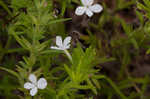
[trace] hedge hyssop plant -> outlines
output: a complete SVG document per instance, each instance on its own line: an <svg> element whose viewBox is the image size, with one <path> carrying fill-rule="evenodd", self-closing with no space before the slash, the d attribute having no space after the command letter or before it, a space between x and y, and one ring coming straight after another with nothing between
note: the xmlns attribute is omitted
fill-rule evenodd
<svg viewBox="0 0 150 99"><path fill-rule="evenodd" d="M72 19L68 18L61 18L63 14L56 16L53 9L54 7L52 0L12 0L11 3L12 12L9 11L10 14L15 17L9 25L8 28L8 36L11 38L9 42L13 39L22 47L14 49L17 52L23 53L22 58L23 60L16 65L15 70L8 69L0 66L0 69L4 70L15 76L17 79L17 85L15 89L16 90L24 94L16 94L21 99L50 99L83 99L91 97L98 94L101 89L100 82L99 80L104 79L112 86L115 91L120 97L122 99L128 99L120 90L109 78L104 75L99 74L99 70L94 68L99 62L99 60L97 61L98 56L96 54L96 49L92 46L89 47L83 50L80 44L75 44L78 46L74 49L71 42L72 41L72 37L65 34L57 33L58 32L66 32L63 27L65 26L61 23ZM74 13L80 16L85 13L87 16L92 17L94 13L99 13L104 9L100 4L94 3L94 0L80 0L83 5L76 8ZM88 96L78 93L83 90L87 90L91 92ZM78 0L72 0L72 2L76 2ZM65 11L63 7L62 8L62 12ZM65 0L69 2L71 0Z"/></svg>

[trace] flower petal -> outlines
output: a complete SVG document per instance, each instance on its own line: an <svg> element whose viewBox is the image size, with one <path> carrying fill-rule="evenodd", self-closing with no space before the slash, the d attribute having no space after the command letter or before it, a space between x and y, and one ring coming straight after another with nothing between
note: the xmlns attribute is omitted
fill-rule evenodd
<svg viewBox="0 0 150 99"><path fill-rule="evenodd" d="M93 16L93 13L90 9L86 9L86 13L89 17Z"/></svg>
<svg viewBox="0 0 150 99"><path fill-rule="evenodd" d="M82 7L80 6L76 8L75 13L76 15L80 15L79 16L84 14L86 10L86 7Z"/></svg>
<svg viewBox="0 0 150 99"><path fill-rule="evenodd" d="M34 85L37 81L36 76L34 74L30 74L29 77L29 79Z"/></svg>
<svg viewBox="0 0 150 99"><path fill-rule="evenodd" d="M71 41L71 37L69 36L67 37L66 37L63 43L64 47L65 48Z"/></svg>
<svg viewBox="0 0 150 99"><path fill-rule="evenodd" d="M37 83L37 87L40 89L42 89L46 88L47 84L47 82L45 78L40 78Z"/></svg>
<svg viewBox="0 0 150 99"><path fill-rule="evenodd" d="M66 47L65 45L65 49L69 49L70 48L70 44L69 43Z"/></svg>
<svg viewBox="0 0 150 99"><path fill-rule="evenodd" d="M35 87L30 90L30 95L33 96L38 92L38 91L37 87Z"/></svg>
<svg viewBox="0 0 150 99"><path fill-rule="evenodd" d="M81 0L82 4L85 6L91 6L94 2L94 0Z"/></svg>
<svg viewBox="0 0 150 99"><path fill-rule="evenodd" d="M28 82L24 84L24 88L27 89L31 89L35 87L35 85L31 83Z"/></svg>
<svg viewBox="0 0 150 99"><path fill-rule="evenodd" d="M97 13L101 12L103 9L103 7L102 6L98 4L95 4L91 6L90 5L89 9L94 12Z"/></svg>
<svg viewBox="0 0 150 99"><path fill-rule="evenodd" d="M61 48L54 46L49 47L52 49L59 50L63 50Z"/></svg>
<svg viewBox="0 0 150 99"><path fill-rule="evenodd" d="M62 39L62 37L60 36L56 36L56 45L59 46L63 46Z"/></svg>

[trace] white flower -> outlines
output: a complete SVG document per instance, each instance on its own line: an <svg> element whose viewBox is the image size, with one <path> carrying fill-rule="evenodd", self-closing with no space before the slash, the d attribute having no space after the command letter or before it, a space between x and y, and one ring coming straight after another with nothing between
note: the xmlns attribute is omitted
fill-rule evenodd
<svg viewBox="0 0 150 99"><path fill-rule="evenodd" d="M28 80L29 78L30 82L26 82L24 85L24 88L28 89L29 91L30 89L30 95L33 96L38 92L38 89L42 89L46 88L47 84L47 82L45 78L40 78L37 82L37 79L35 75L34 74L30 74Z"/></svg>
<svg viewBox="0 0 150 99"><path fill-rule="evenodd" d="M56 36L56 45L58 46L51 46L51 49L61 50L65 50L70 48L71 37L69 36L64 39L64 41L62 41L62 37L60 36Z"/></svg>
<svg viewBox="0 0 150 99"><path fill-rule="evenodd" d="M81 16L79 15L83 15L85 12L87 16L88 14L89 17L93 16L93 13L98 13L102 11L103 9L103 8L100 4L96 4L92 5L94 2L94 0L81 0L81 1L83 5L84 6L80 6L76 8L75 14Z"/></svg>

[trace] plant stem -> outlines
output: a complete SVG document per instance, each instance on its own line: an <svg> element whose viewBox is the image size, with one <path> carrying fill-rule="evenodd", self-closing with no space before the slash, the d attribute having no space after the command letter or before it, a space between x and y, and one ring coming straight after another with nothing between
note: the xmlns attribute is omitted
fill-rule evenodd
<svg viewBox="0 0 150 99"><path fill-rule="evenodd" d="M68 51L69 50L64 50L64 52L67 56L71 62L73 62L72 59L72 57Z"/></svg>

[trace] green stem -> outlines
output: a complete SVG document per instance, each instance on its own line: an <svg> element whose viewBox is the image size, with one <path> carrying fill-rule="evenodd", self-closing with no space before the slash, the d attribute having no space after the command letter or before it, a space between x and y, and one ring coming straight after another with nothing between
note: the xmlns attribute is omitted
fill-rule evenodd
<svg viewBox="0 0 150 99"><path fill-rule="evenodd" d="M73 61L72 60L72 56L70 54L67 50L64 50L64 52L67 56L72 63Z"/></svg>

